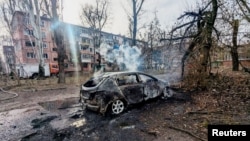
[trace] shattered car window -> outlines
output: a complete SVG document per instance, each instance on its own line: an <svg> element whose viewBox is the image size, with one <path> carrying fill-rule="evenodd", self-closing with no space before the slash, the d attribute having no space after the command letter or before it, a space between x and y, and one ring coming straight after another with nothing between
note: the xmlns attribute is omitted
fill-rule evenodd
<svg viewBox="0 0 250 141"><path fill-rule="evenodd" d="M108 78L99 86L99 90L114 91L118 91L118 89L113 79L109 78Z"/></svg>
<svg viewBox="0 0 250 141"><path fill-rule="evenodd" d="M139 75L139 76L142 82L145 83L149 82L153 82L155 79L146 75L140 74Z"/></svg>
<svg viewBox="0 0 250 141"><path fill-rule="evenodd" d="M86 87L94 87L98 85L104 78L99 77L95 77L87 81L84 85Z"/></svg>
<svg viewBox="0 0 250 141"><path fill-rule="evenodd" d="M117 77L117 82L119 86L125 85L138 83L138 80L136 75L135 74L132 74L128 75L121 75Z"/></svg>

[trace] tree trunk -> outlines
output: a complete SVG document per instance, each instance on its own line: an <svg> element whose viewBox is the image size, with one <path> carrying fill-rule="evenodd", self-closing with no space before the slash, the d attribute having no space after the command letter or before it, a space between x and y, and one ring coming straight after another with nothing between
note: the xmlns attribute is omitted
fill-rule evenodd
<svg viewBox="0 0 250 141"><path fill-rule="evenodd" d="M190 54L193 50L197 43L198 42L194 39L190 44L187 50L183 56L182 58L181 71L181 75L183 78L184 74L185 68L185 63Z"/></svg>
<svg viewBox="0 0 250 141"><path fill-rule="evenodd" d="M52 5L52 7L53 27L52 25L54 32L54 40L58 49L57 48L58 57L59 73L58 83L65 83L65 79L64 64L65 55L64 42L63 33L62 29L64 29L60 23L59 18L59 16L57 12L57 0L53 0L51 1Z"/></svg>
<svg viewBox="0 0 250 141"><path fill-rule="evenodd" d="M137 27L137 18L136 5L136 1L134 0L132 0L133 4L133 26L132 41L132 46L135 46L136 45L136 41Z"/></svg>
<svg viewBox="0 0 250 141"><path fill-rule="evenodd" d="M203 56L201 64L203 66L202 70L203 72L207 72L207 68L210 56L210 50L212 46L212 35L213 29L217 14L218 6L218 4L217 0L212 0L212 10L207 17L207 21L206 22L207 24L205 28L206 28L205 31L206 29L206 34L205 43L203 49Z"/></svg>
<svg viewBox="0 0 250 141"><path fill-rule="evenodd" d="M239 20L234 20L233 23L233 37L232 39L233 45L230 52L231 52L232 62L232 70L235 71L239 71L239 60L237 48L238 48L237 42L237 38L239 26Z"/></svg>
<svg viewBox="0 0 250 141"><path fill-rule="evenodd" d="M57 49L58 53L58 62L59 70L58 83L65 83L65 75L64 66L65 52L63 40L62 30L61 32L62 27L60 26L59 25L56 29L56 34L54 36L58 50Z"/></svg>
<svg viewBox="0 0 250 141"><path fill-rule="evenodd" d="M232 70L235 71L239 71L239 59L238 55L237 48L233 48L235 47L231 48L232 63Z"/></svg>

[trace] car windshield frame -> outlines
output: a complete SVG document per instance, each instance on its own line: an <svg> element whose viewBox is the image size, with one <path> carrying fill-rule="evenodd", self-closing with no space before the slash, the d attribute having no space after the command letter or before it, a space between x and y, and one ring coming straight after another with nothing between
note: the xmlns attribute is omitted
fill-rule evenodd
<svg viewBox="0 0 250 141"><path fill-rule="evenodd" d="M98 76L100 77L91 77L88 81L83 84L84 87L95 87L99 85L105 78L106 77L102 77Z"/></svg>

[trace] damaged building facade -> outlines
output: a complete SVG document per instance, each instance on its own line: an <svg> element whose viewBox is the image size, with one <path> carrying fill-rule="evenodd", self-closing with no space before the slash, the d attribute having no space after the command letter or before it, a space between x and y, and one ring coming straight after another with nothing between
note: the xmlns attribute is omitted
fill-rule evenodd
<svg viewBox="0 0 250 141"><path fill-rule="evenodd" d="M121 45L125 44L132 45L132 39L121 35L116 35L111 33L103 32L97 35L95 30L85 27L61 22L64 28L64 43L66 52L65 63L65 71L71 72L72 71L81 71L88 72L92 71L97 64L101 64L106 67L111 67L108 62L106 62L104 55L101 53L100 48L101 44L108 45L108 50L118 50ZM41 23L40 25L42 37L41 45L43 52L41 56L39 56L36 46L35 40L34 33L35 35L34 27L32 27L28 14L20 11L16 11L13 17L12 22L12 27L14 32L13 37L15 53L15 66L21 66L31 64L39 64L39 57L41 57L44 59L44 63L49 65L51 67L58 68L57 47L53 41L52 30L52 23L50 19L45 15L41 16ZM138 40L138 47L143 48L147 44Z"/></svg>

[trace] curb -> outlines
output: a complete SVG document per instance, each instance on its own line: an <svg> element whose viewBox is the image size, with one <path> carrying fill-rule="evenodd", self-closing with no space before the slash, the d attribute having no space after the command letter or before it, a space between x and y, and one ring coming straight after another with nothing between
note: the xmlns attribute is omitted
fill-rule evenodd
<svg viewBox="0 0 250 141"><path fill-rule="evenodd" d="M23 89L20 91L27 92L31 92L40 91L44 91L57 90L68 89L65 87L61 87L57 88L50 88L36 89L35 88L29 89Z"/></svg>

